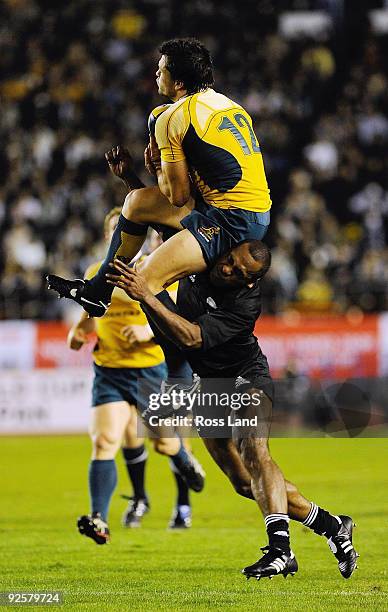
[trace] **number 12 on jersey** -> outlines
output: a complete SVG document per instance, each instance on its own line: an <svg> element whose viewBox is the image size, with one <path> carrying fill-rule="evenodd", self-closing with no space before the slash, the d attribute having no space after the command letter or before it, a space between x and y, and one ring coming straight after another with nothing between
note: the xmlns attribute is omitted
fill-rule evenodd
<svg viewBox="0 0 388 612"><path fill-rule="evenodd" d="M261 151L254 132L247 118L241 113L234 114L234 118L239 127L248 128L249 132L252 150L250 148L246 140L241 132L235 124L226 116L222 117L221 123L218 127L218 131L226 130L230 131L241 147L245 155L251 155L252 153L260 153Z"/></svg>

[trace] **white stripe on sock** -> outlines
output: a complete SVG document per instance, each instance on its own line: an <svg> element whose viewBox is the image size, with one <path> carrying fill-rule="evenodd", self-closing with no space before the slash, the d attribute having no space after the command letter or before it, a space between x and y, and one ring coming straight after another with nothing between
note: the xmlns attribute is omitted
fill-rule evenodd
<svg viewBox="0 0 388 612"><path fill-rule="evenodd" d="M128 465L133 465L142 462L146 460L148 456L148 452L147 449L143 449L145 450L141 453L141 455L133 459L125 459L125 460Z"/></svg>
<svg viewBox="0 0 388 612"><path fill-rule="evenodd" d="M309 513L306 518L302 523L302 524L306 526L310 526L315 520L317 516L318 512L318 506L313 502L311 502L311 508Z"/></svg>
<svg viewBox="0 0 388 612"><path fill-rule="evenodd" d="M265 520L265 525L267 526L272 523L281 520L286 521L288 524L290 520L287 514L282 514L278 513L280 514L271 514L266 516L264 520Z"/></svg>
<svg viewBox="0 0 388 612"><path fill-rule="evenodd" d="M285 513L273 513L266 516L265 519L266 520L272 517L285 518L289 516Z"/></svg>

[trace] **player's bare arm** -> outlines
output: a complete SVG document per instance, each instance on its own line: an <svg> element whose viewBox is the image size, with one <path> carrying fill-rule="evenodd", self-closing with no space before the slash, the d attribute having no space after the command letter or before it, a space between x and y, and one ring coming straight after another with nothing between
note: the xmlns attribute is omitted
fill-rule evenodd
<svg viewBox="0 0 388 612"><path fill-rule="evenodd" d="M145 151L145 165L150 174L156 176L161 193L169 200L171 204L177 207L181 207L189 203L191 196L191 184L188 167L186 160L178 161L173 163L162 161L160 153L155 137L151 135L150 142Z"/></svg>
<svg viewBox="0 0 388 612"><path fill-rule="evenodd" d="M150 175L156 177L156 164L153 162L151 154L151 146L152 145L148 144L144 152L144 164L146 169Z"/></svg>
<svg viewBox="0 0 388 612"><path fill-rule="evenodd" d="M107 276L110 283L122 289L132 298L144 304L151 313L161 331L167 335L181 347L187 349L197 349L201 347L202 343L201 328L197 325L172 312L161 303L151 292L145 279L132 268L117 260L115 260L113 267L120 273L120 277L113 274L108 274Z"/></svg>
<svg viewBox="0 0 388 612"><path fill-rule="evenodd" d="M125 325L121 330L121 335L126 339L129 344L133 345L145 343L149 342L154 336L154 335L149 325Z"/></svg>
<svg viewBox="0 0 388 612"><path fill-rule="evenodd" d="M78 322L70 328L67 338L67 343L70 349L75 350L79 350L83 345L89 341L89 337L95 330L95 323L93 319L84 311L81 316Z"/></svg>
<svg viewBox="0 0 388 612"><path fill-rule="evenodd" d="M161 191L169 200L172 205L179 208L190 203L191 197L191 185L186 160L182 160L174 163L166 162L161 161L161 168L157 172L158 184Z"/></svg>

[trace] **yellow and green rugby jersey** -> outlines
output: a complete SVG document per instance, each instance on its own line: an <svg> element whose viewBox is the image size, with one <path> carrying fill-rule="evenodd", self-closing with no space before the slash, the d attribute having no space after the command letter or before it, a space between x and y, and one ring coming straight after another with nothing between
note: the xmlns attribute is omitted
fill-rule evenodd
<svg viewBox="0 0 388 612"><path fill-rule="evenodd" d="M147 320L138 302L129 298L123 290L115 287L112 295L111 304L103 317L94 319L97 333L97 343L93 352L93 359L97 365L113 368L144 368L159 365L164 361L164 355L161 348L153 340L138 344L134 347L129 344L122 332L123 327L130 325L147 326ZM84 275L86 279L93 278L103 262L97 262L89 267Z"/></svg>
<svg viewBox="0 0 388 612"><path fill-rule="evenodd" d="M257 212L266 212L272 207L260 146L253 130L251 117L243 108L225 96L209 88L205 91L186 96L173 104L158 107L152 113L155 118L155 136L164 162L177 162L186 159L193 181L206 203L219 208L240 208Z"/></svg>

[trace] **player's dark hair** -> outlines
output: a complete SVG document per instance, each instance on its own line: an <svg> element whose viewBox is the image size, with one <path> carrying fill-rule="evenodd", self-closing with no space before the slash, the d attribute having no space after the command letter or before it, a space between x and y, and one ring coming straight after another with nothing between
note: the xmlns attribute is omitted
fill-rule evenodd
<svg viewBox="0 0 388 612"><path fill-rule="evenodd" d="M254 260L262 263L261 269L254 275L255 281L263 278L268 271L270 267L271 263L271 252L269 248L266 244L259 240L245 240L238 245L246 243L249 245L249 251Z"/></svg>
<svg viewBox="0 0 388 612"><path fill-rule="evenodd" d="M180 38L163 42L159 49L160 53L166 56L166 66L170 73L174 81L182 82L185 88L189 94L195 93L210 87L214 84L213 67L211 56L209 51L201 42L194 38Z"/></svg>

